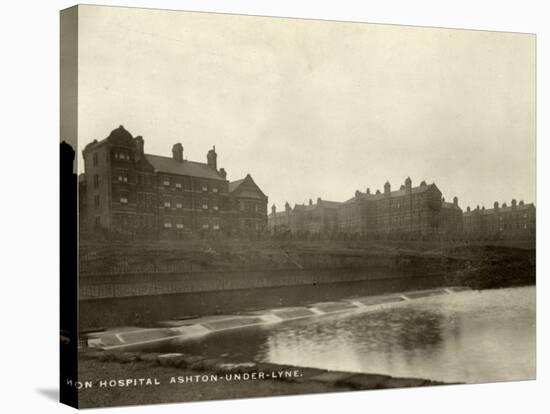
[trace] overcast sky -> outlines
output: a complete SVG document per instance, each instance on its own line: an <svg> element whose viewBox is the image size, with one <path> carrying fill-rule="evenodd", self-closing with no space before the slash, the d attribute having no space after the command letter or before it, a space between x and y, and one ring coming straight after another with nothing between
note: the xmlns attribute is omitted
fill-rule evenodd
<svg viewBox="0 0 550 414"><path fill-rule="evenodd" d="M219 166L226 168L231 182L249 173L280 211L287 199L292 205L316 198L343 201L353 196L356 189L381 189L388 179L396 190L408 175L416 186L422 180L436 183L447 199L458 196L461 207L480 205L492 206L494 200L510 202L511 198L535 202L535 39L534 35L381 25L88 6L81 6L79 22L79 153L90 140L104 138L121 123L133 136L143 135L147 153L170 156L173 143L182 142L186 159L206 162L206 151L216 144Z"/></svg>

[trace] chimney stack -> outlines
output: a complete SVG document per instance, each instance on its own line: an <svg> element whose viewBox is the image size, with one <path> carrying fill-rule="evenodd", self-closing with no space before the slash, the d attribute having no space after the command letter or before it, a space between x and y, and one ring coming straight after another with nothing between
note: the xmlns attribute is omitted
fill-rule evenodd
<svg viewBox="0 0 550 414"><path fill-rule="evenodd" d="M215 150L215 146L214 145L212 149L208 151L207 156L207 163L209 167L216 171L217 171L217 154Z"/></svg>
<svg viewBox="0 0 550 414"><path fill-rule="evenodd" d="M138 160L143 158L144 156L144 141L142 136L136 136L134 140L136 147L136 157Z"/></svg>
<svg viewBox="0 0 550 414"><path fill-rule="evenodd" d="M224 180L227 179L227 174L225 169L224 168L220 168L218 172L219 172L219 174Z"/></svg>
<svg viewBox="0 0 550 414"><path fill-rule="evenodd" d="M384 185L384 193L387 195L389 195L391 190L391 186L389 182L390 181L386 181L386 183Z"/></svg>
<svg viewBox="0 0 550 414"><path fill-rule="evenodd" d="M179 162L182 162L183 160L183 147L181 143L177 143L173 145L172 149L173 159Z"/></svg>
<svg viewBox="0 0 550 414"><path fill-rule="evenodd" d="M406 181L405 179L405 186L407 191L410 192L412 189L412 181L410 177L407 177Z"/></svg>

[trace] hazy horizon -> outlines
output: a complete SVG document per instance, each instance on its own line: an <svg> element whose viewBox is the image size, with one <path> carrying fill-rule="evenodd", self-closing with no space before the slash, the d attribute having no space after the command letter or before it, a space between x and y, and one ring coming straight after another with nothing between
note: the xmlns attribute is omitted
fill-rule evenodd
<svg viewBox="0 0 550 414"><path fill-rule="evenodd" d="M215 14L93 6L79 6L79 57L78 160L85 145L95 139L100 140L121 124L134 136L143 135L146 153L170 156L173 143L182 142L186 159L206 162L206 152L216 144L218 166L226 168L230 182L250 174L279 212L287 201L292 205L318 199L346 201L357 191L382 189L387 179L396 190L409 175L415 187L423 180L436 183L447 201L458 195L460 207L492 206L494 201L510 203L511 198L536 202L535 104L535 35L523 34Z"/></svg>

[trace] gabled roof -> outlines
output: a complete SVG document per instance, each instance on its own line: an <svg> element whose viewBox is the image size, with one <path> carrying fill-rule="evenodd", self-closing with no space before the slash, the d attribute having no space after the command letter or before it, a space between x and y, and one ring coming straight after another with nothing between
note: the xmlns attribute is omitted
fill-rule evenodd
<svg viewBox="0 0 550 414"><path fill-rule="evenodd" d="M229 194L233 193L240 189L241 186L248 184L253 188L255 192L250 191L243 187L239 193L239 196L243 197L258 198L258 194L263 198L268 198L262 191L252 178L250 174L247 174L245 178L231 182L229 184Z"/></svg>
<svg viewBox="0 0 550 414"><path fill-rule="evenodd" d="M225 181L216 171L206 164L197 162L184 160L182 161L178 161L170 157L147 154L145 154L145 158L153 167L157 171L172 174L181 175Z"/></svg>
<svg viewBox="0 0 550 414"><path fill-rule="evenodd" d="M233 192L235 190L243 183L245 179L244 178L242 179L231 182L229 182L229 192Z"/></svg>

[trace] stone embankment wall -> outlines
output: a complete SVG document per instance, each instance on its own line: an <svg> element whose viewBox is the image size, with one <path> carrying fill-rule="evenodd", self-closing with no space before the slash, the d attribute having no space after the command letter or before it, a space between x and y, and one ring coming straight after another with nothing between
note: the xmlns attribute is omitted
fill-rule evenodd
<svg viewBox="0 0 550 414"><path fill-rule="evenodd" d="M413 277L418 274L440 274L453 266L448 260L419 258L413 256L383 257L307 254L303 254L282 266L273 266L261 268L249 266L236 266L232 269L213 266L201 266L183 261L158 267L146 266L140 269L134 269L130 266L123 266L119 264L114 268L117 272L93 273L81 272L80 283L80 300L85 300L200 292L310 285L394 278Z"/></svg>

